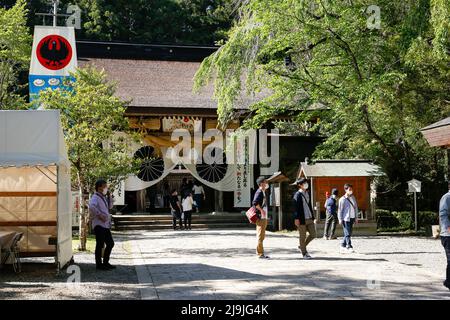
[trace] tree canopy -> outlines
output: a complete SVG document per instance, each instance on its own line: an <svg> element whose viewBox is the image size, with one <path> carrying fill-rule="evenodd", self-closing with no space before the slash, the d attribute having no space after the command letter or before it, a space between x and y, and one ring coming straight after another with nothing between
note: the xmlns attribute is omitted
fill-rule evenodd
<svg viewBox="0 0 450 320"><path fill-rule="evenodd" d="M226 31L230 28L236 0L125 0L110 1L98 0L60 0L60 13L66 13L66 9L69 4L77 4L81 10L81 30L77 30L77 39L83 39L153 43L212 44L224 38ZM29 26L42 24L42 18L34 14L38 12L50 13L52 9L51 0L34 0L29 2ZM6 4L13 4L15 0L6 0ZM51 25L51 18L45 22Z"/></svg>
<svg viewBox="0 0 450 320"><path fill-rule="evenodd" d="M61 109L61 119L72 168L72 180L77 189L82 188L84 193L92 192L95 181L100 177L107 179L124 179L128 173L133 173L135 169L133 157L128 155L127 142L118 140L106 148L103 144L112 138L117 131L126 131L128 126L127 120L124 116L127 103L115 96L115 84L108 82L104 71L99 71L91 67L77 69L70 84L66 84L70 90L48 89L40 93L39 102L44 109Z"/></svg>
<svg viewBox="0 0 450 320"><path fill-rule="evenodd" d="M74 79L66 83L64 89L48 89L40 93L39 102L44 109L61 109L61 119L70 162L73 188L79 190L82 200L85 194L93 192L96 179L104 178L114 187L120 181L126 178L128 174L136 173L137 163L128 151L128 142L123 139L113 139L117 131L127 131L128 121L124 116L126 103L115 96L115 85L107 81L104 71L99 71L91 67L77 69L73 75ZM83 199L80 208L80 250L86 250L86 236L88 228L88 216Z"/></svg>
<svg viewBox="0 0 450 320"><path fill-rule="evenodd" d="M14 6L8 9L0 8L0 104L0 110L5 109L17 109L23 107L26 102L22 93L23 86L19 81L19 74L28 68L31 54L31 36L26 24L27 20L26 0L18 0Z"/></svg>
<svg viewBox="0 0 450 320"><path fill-rule="evenodd" d="M219 118L223 123L233 117L233 106L242 90L254 94L264 90L269 93L262 99L251 106L252 115L244 125L248 127L262 127L276 115L290 115L298 124L317 116L321 120L310 129L327 138L315 153L315 158L368 158L380 164L392 183L402 183L414 176L429 180L442 180L444 176L444 152L429 147L418 129L450 115L450 36L449 32L450 4L447 0L411 0L399 1L381 0L377 2L379 13L369 0L344 1L300 0L249 0L242 3L239 22L228 32L229 39L216 53L205 59L196 76L197 91L210 81L214 82ZM323 106L326 110L313 106Z"/></svg>

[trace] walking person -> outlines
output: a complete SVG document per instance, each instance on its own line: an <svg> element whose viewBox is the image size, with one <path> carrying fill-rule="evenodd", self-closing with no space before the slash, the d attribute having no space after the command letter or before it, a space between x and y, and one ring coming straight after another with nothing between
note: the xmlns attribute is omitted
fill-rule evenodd
<svg viewBox="0 0 450 320"><path fill-rule="evenodd" d="M309 187L308 182L306 178L300 178L295 183L299 190L295 193L293 198L295 211L294 214L295 224L298 229L299 233L299 248L301 252L304 259L311 259L311 257L307 250L307 246L316 236L315 224L316 222L314 216L309 193L307 191Z"/></svg>
<svg viewBox="0 0 450 320"><path fill-rule="evenodd" d="M185 230L191 230L191 225L193 206L193 200L192 193L188 193L186 197L182 200L182 205L184 221L184 226Z"/></svg>
<svg viewBox="0 0 450 320"><path fill-rule="evenodd" d="M192 189L194 202L195 204L196 212L199 213L201 209L202 205L202 200L206 200L206 197L205 192L203 187L198 180L195 180L194 185Z"/></svg>
<svg viewBox="0 0 450 320"><path fill-rule="evenodd" d="M270 259L270 256L265 255L263 243L265 238L265 234L267 226L268 210L268 199L266 190L268 189L268 184L264 176L260 176L256 181L258 188L255 193L253 198L252 205L257 209L259 218L256 222L256 226L257 244L256 253L260 259Z"/></svg>
<svg viewBox="0 0 450 320"><path fill-rule="evenodd" d="M345 195L339 199L338 208L338 218L339 222L343 227L344 236L341 244L340 253L353 253L354 251L351 240L354 222L356 224L358 220L357 216L358 212L358 207L356 199L353 193L353 186L350 184L344 184Z"/></svg>
<svg viewBox="0 0 450 320"><path fill-rule="evenodd" d="M329 240L338 238L335 235L336 226L338 221L337 214L337 207L338 209L337 202L338 190L334 187L331 192L331 196L327 199L325 204L326 212L326 219L324 229L324 239Z"/></svg>
<svg viewBox="0 0 450 320"><path fill-rule="evenodd" d="M177 220L179 220L179 226L181 230L183 226L182 223L181 214L182 210L178 196L178 193L176 189L172 189L171 195L169 199L169 203L173 220L173 229L177 231Z"/></svg>
<svg viewBox="0 0 450 320"><path fill-rule="evenodd" d="M439 208L439 212L440 232L441 242L444 248L446 255L447 260L446 275L446 279L442 284L450 290L450 180L448 186L449 191L445 194L444 194L440 200Z"/></svg>
<svg viewBox="0 0 450 320"><path fill-rule="evenodd" d="M95 184L95 193L91 198L89 204L89 208L92 224L92 228L94 231L96 239L95 255L96 269L99 270L108 270L116 268L109 263L111 251L114 246L114 243L111 232L111 219L110 210L113 206L113 198L108 190L107 181L99 179Z"/></svg>

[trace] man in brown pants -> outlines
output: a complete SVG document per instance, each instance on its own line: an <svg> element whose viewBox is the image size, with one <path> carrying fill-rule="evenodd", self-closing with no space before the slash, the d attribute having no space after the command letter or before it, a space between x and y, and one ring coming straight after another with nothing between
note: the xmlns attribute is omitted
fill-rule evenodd
<svg viewBox="0 0 450 320"><path fill-rule="evenodd" d="M265 238L265 233L267 226L267 222L268 202L266 192L268 185L266 180L262 175L256 181L258 188L254 196L252 204L256 208L259 213L259 218L256 222L257 243L258 241L256 252L259 258L264 259L269 259L269 257L264 254L263 242Z"/></svg>
<svg viewBox="0 0 450 320"><path fill-rule="evenodd" d="M300 249L304 259L311 259L311 257L307 251L307 246L316 236L316 232L315 227L316 219L315 221L311 203L310 196L307 191L309 187L307 180L308 179L303 178L296 180L295 184L297 185L298 189L293 198L294 202L295 214L294 212L295 224L299 231L299 249Z"/></svg>

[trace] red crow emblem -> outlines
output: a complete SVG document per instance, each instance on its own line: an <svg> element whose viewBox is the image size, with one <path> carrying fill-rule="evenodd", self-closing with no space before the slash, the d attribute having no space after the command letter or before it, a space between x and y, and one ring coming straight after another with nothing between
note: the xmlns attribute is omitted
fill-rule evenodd
<svg viewBox="0 0 450 320"><path fill-rule="evenodd" d="M48 35L41 40L38 45L36 54L39 61L45 68L52 70L59 70L67 66L71 60L72 56L72 49L70 44L64 37L57 35Z"/></svg>

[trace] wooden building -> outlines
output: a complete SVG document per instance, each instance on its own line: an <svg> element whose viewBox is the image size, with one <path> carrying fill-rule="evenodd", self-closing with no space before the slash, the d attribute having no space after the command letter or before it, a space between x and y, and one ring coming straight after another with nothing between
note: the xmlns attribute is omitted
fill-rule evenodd
<svg viewBox="0 0 450 320"><path fill-rule="evenodd" d="M361 220L366 220L371 221L375 219L375 202L376 194L374 178L382 174L379 167L366 160L319 160L314 163L305 162L301 162L298 174L298 178L303 177L309 179L312 201L316 210L316 214L320 212L320 218L325 218L325 210L324 205L326 198L326 192L331 193L332 188L337 188L340 196L344 194L344 184L349 183L353 185L354 194L357 200L359 209L362 213Z"/></svg>
<svg viewBox="0 0 450 320"><path fill-rule="evenodd" d="M103 42L77 41L78 63L79 67L92 66L105 71L108 79L117 83L116 95L129 102L126 113L131 127L140 133L146 145L146 149L139 153L144 157L158 161L162 170L152 170L152 176L148 176L144 173L139 177L144 183L156 179L163 171L163 149L174 145L170 138L173 131L179 128L185 128L193 131L195 123L201 123L203 132L209 129L218 127L216 103L213 98L213 85L203 88L200 93L193 93L194 76L204 58L212 54L218 47L198 46L137 44ZM181 166L177 166L157 184L144 188L133 188L125 186L125 199L126 205L123 209L129 212L168 212L161 205L164 184L168 184L170 189L179 189L183 178L193 179L192 172ZM242 211L236 207L236 191L222 191L209 187L205 187L207 201L204 204L204 211ZM236 129L250 112L248 106L265 94L261 92L261 96L251 97L242 95L236 102L234 119L221 129ZM300 137L297 146L303 150L302 158L296 158L294 163L311 154L320 140L316 137ZM254 180L259 174L258 165L252 166L253 176L250 182L254 188ZM283 139L290 143L294 137L280 137L280 145ZM252 197L247 193L246 199Z"/></svg>
<svg viewBox="0 0 450 320"><path fill-rule="evenodd" d="M447 155L448 166L447 173L447 179L450 179L450 117L447 118L430 125L420 130L425 138L431 146L438 147L446 149Z"/></svg>

